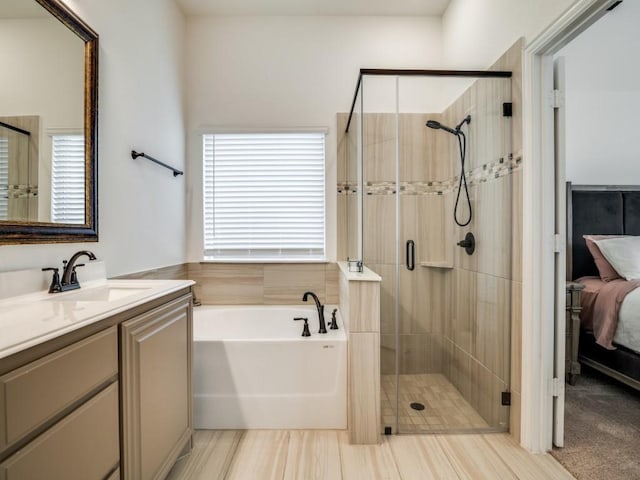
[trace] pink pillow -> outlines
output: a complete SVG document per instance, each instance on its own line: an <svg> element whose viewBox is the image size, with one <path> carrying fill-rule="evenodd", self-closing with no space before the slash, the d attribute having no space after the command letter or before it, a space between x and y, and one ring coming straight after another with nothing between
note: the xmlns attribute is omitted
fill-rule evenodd
<svg viewBox="0 0 640 480"><path fill-rule="evenodd" d="M606 282L621 278L621 277L606 259L597 245L594 241L615 238L621 238L623 235L582 235L586 242L586 245L593 258L599 273L601 279Z"/></svg>

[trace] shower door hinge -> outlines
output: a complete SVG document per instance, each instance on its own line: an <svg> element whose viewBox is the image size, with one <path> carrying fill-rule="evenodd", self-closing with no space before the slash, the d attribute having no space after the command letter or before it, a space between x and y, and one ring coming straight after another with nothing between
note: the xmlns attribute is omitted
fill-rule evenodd
<svg viewBox="0 0 640 480"><path fill-rule="evenodd" d="M549 99L550 97L550 106L555 109L557 109L563 107L565 99L564 94L561 90L555 89L553 90L552 90Z"/></svg>
<svg viewBox="0 0 640 480"><path fill-rule="evenodd" d="M559 397L563 391L564 387L564 382L561 382L559 378L553 378L551 379L550 388L552 397Z"/></svg>
<svg viewBox="0 0 640 480"><path fill-rule="evenodd" d="M510 406L511 404L511 392L507 391L503 391L501 394L501 405L506 406Z"/></svg>
<svg viewBox="0 0 640 480"><path fill-rule="evenodd" d="M561 234L554 234L553 245L553 252L556 253L561 253L563 250L564 246L564 242Z"/></svg>

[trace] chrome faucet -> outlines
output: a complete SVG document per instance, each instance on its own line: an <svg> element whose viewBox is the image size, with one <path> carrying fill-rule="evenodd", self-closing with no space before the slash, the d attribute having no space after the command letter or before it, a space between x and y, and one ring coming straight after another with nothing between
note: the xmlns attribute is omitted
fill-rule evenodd
<svg viewBox="0 0 640 480"><path fill-rule="evenodd" d="M316 294L312 292L308 291L304 293L302 300L305 302L308 300L308 296L310 296L314 299L318 313L319 321L319 333L324 334L328 333L327 332L324 317L324 305L321 304Z"/></svg>
<svg viewBox="0 0 640 480"><path fill-rule="evenodd" d="M86 256L91 260L96 260L96 256L92 252L85 250L76 253L67 261L63 261L64 268L61 280L61 291L65 291L80 288L80 285L77 278L76 269L77 267L84 266L84 264L75 264L79 257Z"/></svg>

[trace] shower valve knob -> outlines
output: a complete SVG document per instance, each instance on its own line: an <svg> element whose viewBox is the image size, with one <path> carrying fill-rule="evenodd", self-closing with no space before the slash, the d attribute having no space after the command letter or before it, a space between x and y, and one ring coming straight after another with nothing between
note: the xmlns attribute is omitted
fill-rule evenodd
<svg viewBox="0 0 640 480"><path fill-rule="evenodd" d="M465 237L464 240L458 241L457 245L465 249L465 251L468 255L472 255L474 253L476 244L474 235L470 232L468 232Z"/></svg>

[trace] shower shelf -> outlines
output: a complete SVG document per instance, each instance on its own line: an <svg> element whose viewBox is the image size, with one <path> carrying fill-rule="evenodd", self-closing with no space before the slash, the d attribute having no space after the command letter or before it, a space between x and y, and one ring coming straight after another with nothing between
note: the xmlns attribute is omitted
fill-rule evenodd
<svg viewBox="0 0 640 480"><path fill-rule="evenodd" d="M430 268L448 269L452 269L454 265L450 262L444 261L424 261L419 264L421 267Z"/></svg>

